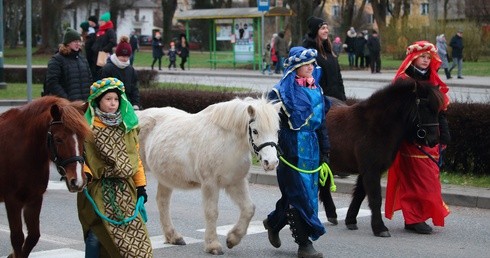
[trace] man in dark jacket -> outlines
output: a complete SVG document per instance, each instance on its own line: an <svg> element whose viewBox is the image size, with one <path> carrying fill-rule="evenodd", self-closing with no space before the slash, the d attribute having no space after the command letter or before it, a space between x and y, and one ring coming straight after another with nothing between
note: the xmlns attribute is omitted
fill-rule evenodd
<svg viewBox="0 0 490 258"><path fill-rule="evenodd" d="M275 51L277 58L278 62L275 68L275 72L276 74L280 74L282 73L284 69L283 65L284 61L288 54L287 44L284 38L284 31L283 33L282 31L278 33L278 37L275 38L274 47L275 47Z"/></svg>
<svg viewBox="0 0 490 258"><path fill-rule="evenodd" d="M380 73L381 66L380 51L381 51L380 42L378 35L376 31L373 31L372 35L368 38L367 42L367 46L369 50L370 54L370 61L371 73Z"/></svg>
<svg viewBox="0 0 490 258"><path fill-rule="evenodd" d="M80 53L81 51L81 35L76 31L68 27L64 35L62 44L60 44L59 51L52 57L48 63L45 85L43 95L54 95L65 98L71 101L78 100L87 101L90 91L90 87L93 81L88 62Z"/></svg>
<svg viewBox="0 0 490 258"><path fill-rule="evenodd" d="M463 40L462 35L463 37L463 33L460 29L455 36L453 36L450 42L450 46L452 47L452 54L453 62L449 70L450 73L454 67L457 66L458 68L457 78L459 79L463 79L462 74L463 51L464 46L463 45Z"/></svg>
<svg viewBox="0 0 490 258"><path fill-rule="evenodd" d="M137 36L134 30L131 32L130 39L130 43L132 51L132 52L130 59L130 63L132 67L134 63L135 52L138 51L139 51L139 43L138 34Z"/></svg>
<svg viewBox="0 0 490 258"><path fill-rule="evenodd" d="M366 45L367 41L365 38L363 33L361 32L359 32L354 42L355 62L355 67L363 69L365 64L364 49Z"/></svg>

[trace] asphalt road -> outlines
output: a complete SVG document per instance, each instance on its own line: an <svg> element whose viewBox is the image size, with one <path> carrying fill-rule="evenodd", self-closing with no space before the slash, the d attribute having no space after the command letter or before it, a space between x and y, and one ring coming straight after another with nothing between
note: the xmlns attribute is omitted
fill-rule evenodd
<svg viewBox="0 0 490 258"><path fill-rule="evenodd" d="M373 236L370 226L370 212L365 202L362 207L358 221L359 231L346 230L342 219L336 227L327 222L322 207L319 214L327 229L327 233L314 243L316 248L321 251L328 257L488 257L488 246L490 239L490 210L450 206L451 213L447 218L445 228L436 227L433 235L419 235L405 231L401 213L396 213L394 220L385 222L391 233L392 238L381 238ZM226 233L238 217L238 209L223 192L220 197L218 227L219 238L224 248L225 253L222 257L296 257L297 246L292 239L290 230L286 227L280 233L283 244L281 248L275 249L268 242L266 233L261 222L273 208L280 195L279 189L274 186L250 184L250 192L256 207L256 213L248 230L248 234L239 245L230 250L226 248ZM45 196L41 217L41 238L30 257L68 257L73 258L84 257L84 245L76 211L76 196L68 192L63 183L58 182L58 175L51 175L50 187ZM204 232L204 220L199 190L187 191L178 190L174 192L171 205L171 212L174 224L189 243L185 246L164 245L155 200L156 182L150 172L148 176L148 189L149 200L146 206L149 220L147 224L152 241L155 257L212 257L203 251ZM9 231L3 202L0 206L0 257L5 257L10 251ZM334 199L338 208L339 218L343 218L350 201L350 195L334 193Z"/></svg>

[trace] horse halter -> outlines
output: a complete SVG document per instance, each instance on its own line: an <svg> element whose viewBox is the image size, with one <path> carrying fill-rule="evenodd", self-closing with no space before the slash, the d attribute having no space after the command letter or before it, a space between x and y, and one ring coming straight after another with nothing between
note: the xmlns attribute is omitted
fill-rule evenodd
<svg viewBox="0 0 490 258"><path fill-rule="evenodd" d="M249 138L250 144L251 144L255 154L258 155L261 149L262 149L265 147L270 146L276 148L276 150L278 154L278 156L282 156L283 154L283 153L280 147L274 142L267 142L263 143L258 146L254 143L252 135L252 132L251 123L255 121L255 119L251 119L249 122L248 130L249 134Z"/></svg>
<svg viewBox="0 0 490 258"><path fill-rule="evenodd" d="M50 154L50 160L54 162L56 166L58 172L61 176L61 180L66 179L66 171L64 167L68 164L75 162L80 162L82 165L84 162L84 158L81 156L74 156L64 160L59 157L58 154L53 135L51 131L51 127L54 125L61 125L64 123L60 120L56 121L52 121L50 122L47 134L47 144Z"/></svg>
<svg viewBox="0 0 490 258"><path fill-rule="evenodd" d="M428 102L428 99L422 98L416 95L415 106L416 104L416 117L414 117L414 121L416 118L417 122L416 127L418 128L416 132L416 135L418 139L422 140L426 138L427 134L426 128L431 127L439 126L439 123L421 123L421 119L419 110L420 104L421 101L425 101ZM414 90L415 94L417 91L417 87L418 83L416 81Z"/></svg>

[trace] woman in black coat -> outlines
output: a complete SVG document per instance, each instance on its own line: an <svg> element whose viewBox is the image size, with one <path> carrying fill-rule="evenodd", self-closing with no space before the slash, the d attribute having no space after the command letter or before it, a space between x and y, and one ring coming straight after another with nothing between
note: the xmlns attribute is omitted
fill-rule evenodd
<svg viewBox="0 0 490 258"><path fill-rule="evenodd" d="M333 54L332 45L328 37L328 24L323 19L315 17L310 17L307 22L310 32L306 34L303 43L303 47L316 49L318 53L316 60L318 64L322 69L322 75L319 84L322 87L324 95L333 97L343 101L347 100L346 99L342 76L340 70L340 66L337 57Z"/></svg>
<svg viewBox="0 0 490 258"><path fill-rule="evenodd" d="M151 67L152 71L154 68L154 66L157 60L158 60L158 64L159 70L163 70L161 68L161 61L162 57L164 54L163 49L163 45L160 32L156 32L153 38L152 43L152 51L153 61Z"/></svg>

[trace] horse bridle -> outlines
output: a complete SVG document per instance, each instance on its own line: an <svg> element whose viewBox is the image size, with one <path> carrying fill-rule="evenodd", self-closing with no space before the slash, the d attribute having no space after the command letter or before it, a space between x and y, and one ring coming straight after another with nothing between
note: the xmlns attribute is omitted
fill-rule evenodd
<svg viewBox="0 0 490 258"><path fill-rule="evenodd" d="M64 167L68 164L75 162L80 162L82 165L84 162L84 158L81 156L74 156L64 160L59 157L58 154L53 135L51 131L51 127L54 125L61 125L64 123L60 120L56 120L58 121L52 121L50 122L47 134L47 145L51 155L50 156L50 160L54 162L56 166L58 172L61 176L61 180L66 179L66 171Z"/></svg>
<svg viewBox="0 0 490 258"><path fill-rule="evenodd" d="M416 137L422 140L426 138L427 133L428 132L424 129L428 127L432 127L436 126L439 127L439 123L420 123L421 119L420 120L419 106L421 101L428 101L428 99L421 98L417 96L415 101L416 105L416 117L414 117L414 120L417 119L417 128ZM432 161L438 165L440 168L441 164L441 162L436 160L433 156L423 149L420 145L416 144L415 143L416 148L424 154ZM417 81L415 84L415 91L416 93L416 88L418 84L417 85Z"/></svg>
<svg viewBox="0 0 490 258"><path fill-rule="evenodd" d="M254 143L252 135L252 132L251 123L255 121L255 119L251 119L248 126L249 138L250 144L251 144L255 154L258 155L259 151L265 147L270 146L276 148L279 157L283 155L283 153L280 147L274 142L265 142L258 146Z"/></svg>
<svg viewBox="0 0 490 258"><path fill-rule="evenodd" d="M417 138L422 140L426 138L427 132L424 128L439 126L439 123L421 123L421 120L419 110L419 106L421 101L427 101L428 103L428 99L420 98L417 94L417 89L418 83L416 80L414 91L416 95L415 106L416 104L416 117L414 117L414 121L416 118L417 122L417 128L416 134Z"/></svg>

